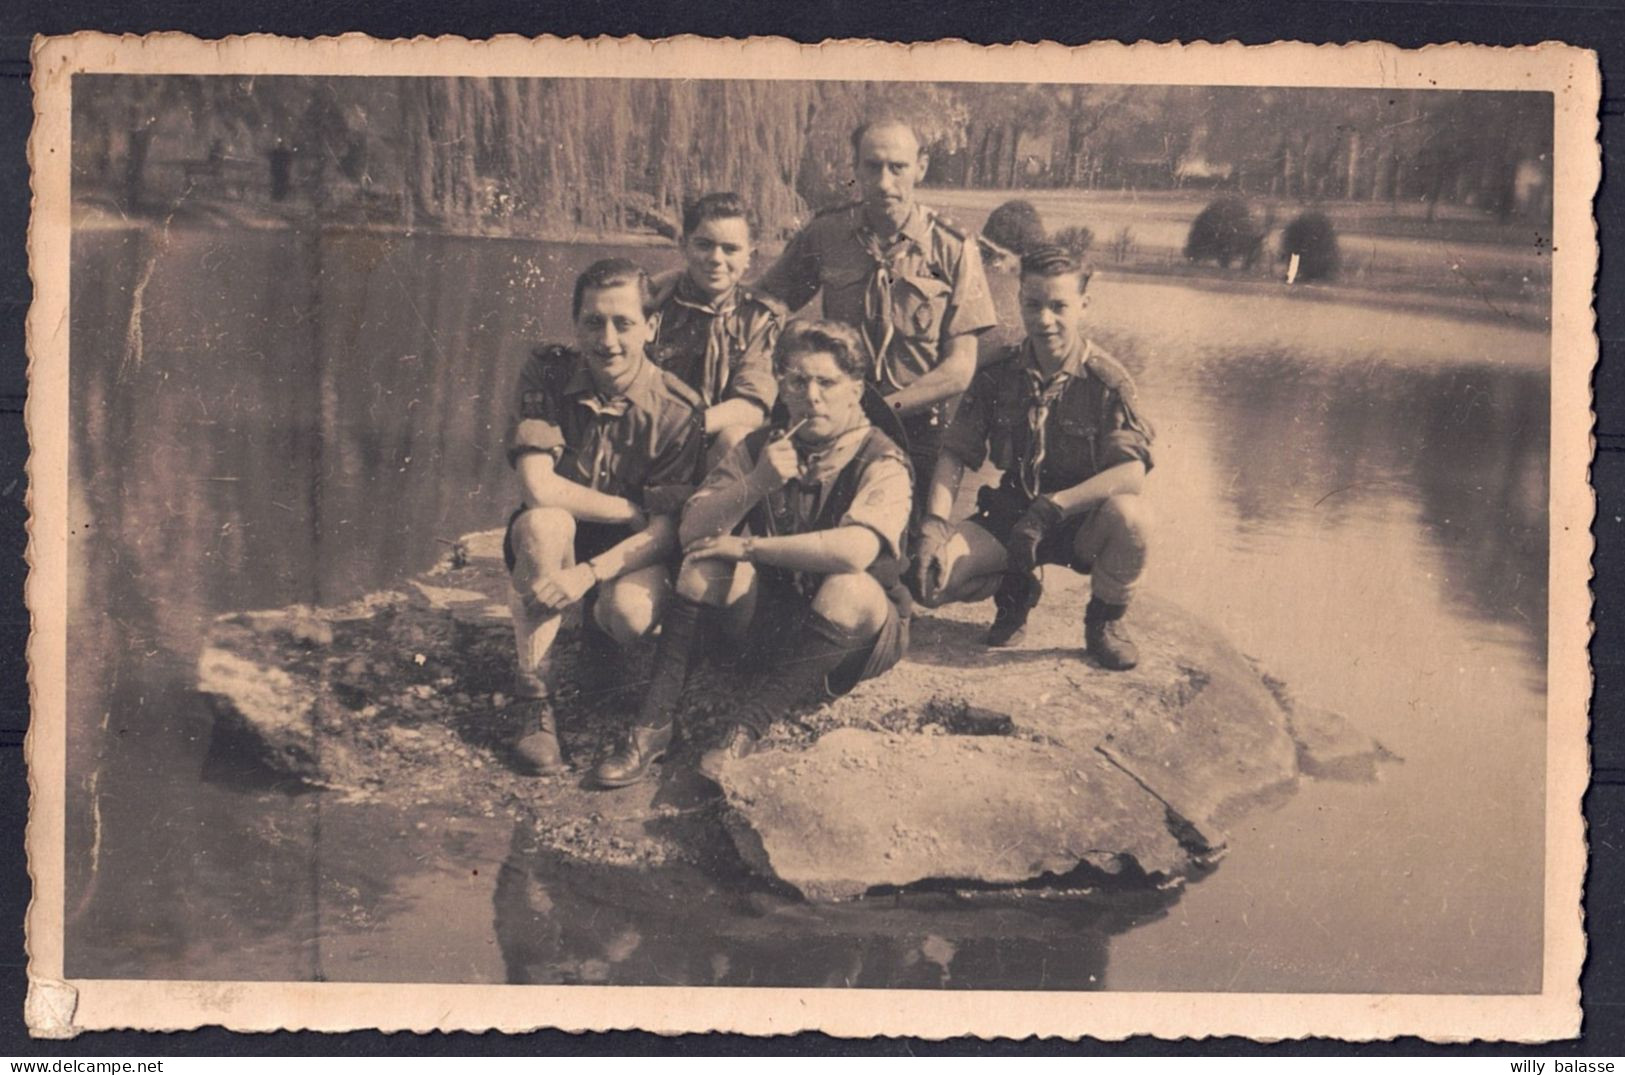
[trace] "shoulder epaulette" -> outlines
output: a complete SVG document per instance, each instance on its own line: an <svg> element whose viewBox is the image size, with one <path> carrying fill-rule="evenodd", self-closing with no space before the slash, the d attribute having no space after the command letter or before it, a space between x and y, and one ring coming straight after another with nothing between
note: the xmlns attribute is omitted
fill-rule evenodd
<svg viewBox="0 0 1625 1075"><path fill-rule="evenodd" d="M704 406L703 398L677 375L665 369L659 369L664 385L671 394L679 399L695 411L703 410Z"/></svg>
<svg viewBox="0 0 1625 1075"><path fill-rule="evenodd" d="M1130 396L1136 391L1132 377L1120 361L1090 341L1086 345L1085 365L1090 371L1110 388L1121 395Z"/></svg>
<svg viewBox="0 0 1625 1075"><path fill-rule="evenodd" d="M789 312L785 305L775 297L767 293L742 284L737 287L740 299L746 302L753 302L766 308L781 321L788 319Z"/></svg>
<svg viewBox="0 0 1625 1075"><path fill-rule="evenodd" d="M827 216L861 207L863 203L860 199L847 202L831 205L819 210L814 213L814 220Z"/></svg>
<svg viewBox="0 0 1625 1075"><path fill-rule="evenodd" d="M971 232L938 210L922 207L935 226L939 227L950 235L963 242L970 238Z"/></svg>

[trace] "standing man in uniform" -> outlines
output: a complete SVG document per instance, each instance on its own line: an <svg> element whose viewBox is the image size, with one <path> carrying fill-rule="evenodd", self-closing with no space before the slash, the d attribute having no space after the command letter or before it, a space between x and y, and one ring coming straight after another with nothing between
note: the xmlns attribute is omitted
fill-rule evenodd
<svg viewBox="0 0 1625 1075"><path fill-rule="evenodd" d="M630 644L652 632L669 597L678 512L695 487L703 451L700 398L676 377L654 366L644 351L654 332L648 276L639 267L621 258L595 262L576 279L572 307L577 347L550 346L534 351L521 373L508 441L522 504L509 520L503 551L513 584L511 608L517 648L516 699L530 730L515 749L539 773L564 768L550 696L550 653L564 611L583 599L590 602L583 626L583 656Z"/></svg>
<svg viewBox="0 0 1625 1075"><path fill-rule="evenodd" d="M926 172L928 159L913 128L899 119L879 119L858 126L851 136L860 201L818 214L789 244L779 259L756 284L795 311L821 291L824 317L853 326L862 339L867 360L866 376L902 419L917 483L917 503L931 477L948 408L969 387L977 366L977 335L996 325L996 314L975 240L914 200L914 189Z"/></svg>
<svg viewBox="0 0 1625 1075"><path fill-rule="evenodd" d="M784 320L778 303L740 283L751 261L756 227L738 194L723 192L704 195L685 208L681 246L685 269L660 288L656 296L657 330L650 354L663 369L675 374L702 398L708 462L712 464L750 432L766 423L777 396L772 367L772 351Z"/></svg>
<svg viewBox="0 0 1625 1075"><path fill-rule="evenodd" d="M597 784L614 788L644 780L673 739L673 719L693 661L703 650L701 623L714 618L751 665L766 668L766 679L740 704L722 741L701 759L700 771L712 776L726 759L747 756L770 723L799 702L842 694L893 667L907 650L909 601L898 575L913 486L906 456L890 438L870 424L862 405L866 354L854 330L840 323L803 320L788 325L773 355L789 426L755 430L713 469L683 511L681 533L686 555L665 620L648 690L624 746L596 768Z"/></svg>
<svg viewBox="0 0 1625 1075"><path fill-rule="evenodd" d="M1126 370L1085 336L1083 321L1089 270L1071 255L1051 246L1029 252L1022 261L1019 303L1027 338L979 372L943 441L925 505L915 563L918 593L927 606L995 597L996 617L985 641L992 647L1021 642L1028 613L1042 593L1034 571L1040 564L1060 564L1091 576L1091 596L1084 614L1086 651L1103 667L1117 671L1134 667L1139 655L1122 622L1147 558L1149 517L1140 492L1151 461L1152 428L1140 415L1135 387ZM954 528L950 516L965 472L977 470L989 459L1004 473L999 485L980 489L977 512Z"/></svg>

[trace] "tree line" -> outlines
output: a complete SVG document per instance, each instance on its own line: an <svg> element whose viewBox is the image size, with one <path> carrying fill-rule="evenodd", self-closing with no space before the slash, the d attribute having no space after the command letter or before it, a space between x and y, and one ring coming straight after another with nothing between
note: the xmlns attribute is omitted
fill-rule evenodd
<svg viewBox="0 0 1625 1075"><path fill-rule="evenodd" d="M1306 201L1340 199L1472 206L1501 219L1550 206L1552 98L1532 93L1232 87L386 77L82 76L76 80L73 124L76 183L117 199L127 211L159 207L185 190L328 211L349 208L415 226L504 230L526 234L674 227L685 199L705 190L735 189L754 205L768 234L782 234L814 210L850 196L850 128L882 112L914 122L932 158L926 185L1003 189L1063 188L1148 191L1211 188Z"/></svg>

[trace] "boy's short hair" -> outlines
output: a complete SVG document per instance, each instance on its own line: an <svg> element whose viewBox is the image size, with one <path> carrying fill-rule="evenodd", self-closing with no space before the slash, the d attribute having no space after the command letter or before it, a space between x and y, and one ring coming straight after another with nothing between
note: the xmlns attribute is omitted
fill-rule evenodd
<svg viewBox="0 0 1625 1075"><path fill-rule="evenodd" d="M916 141L919 153L923 155L927 149L916 125L902 116L892 113L882 113L861 122L853 129L850 139L854 161L858 157L864 137L873 129L894 126L903 128L909 131Z"/></svg>
<svg viewBox="0 0 1625 1075"><path fill-rule="evenodd" d="M715 219L741 219L745 221L750 236L753 241L757 234L757 221L737 193L729 191L708 193L691 202L685 207L682 222L683 234L685 238L693 233L704 222Z"/></svg>
<svg viewBox="0 0 1625 1075"><path fill-rule="evenodd" d="M576 278L572 300L572 321L578 320L585 293L588 289L599 290L633 283L638 289L641 307L646 315L652 311L653 297L648 274L639 266L626 258L609 258L600 260L590 265Z"/></svg>
<svg viewBox="0 0 1625 1075"><path fill-rule="evenodd" d="M867 356L862 340L854 329L843 323L820 319L805 318L792 320L783 330L773 352L773 369L776 374L781 374L791 359L800 355L814 353L827 353L831 355L842 372L856 380L863 380L867 371Z"/></svg>
<svg viewBox="0 0 1625 1075"><path fill-rule="evenodd" d="M1042 245L1034 248L1022 256L1020 264L1020 275L1023 279L1029 276L1055 277L1074 274L1080 277L1079 293L1086 291L1093 269L1087 262L1061 247L1050 245Z"/></svg>

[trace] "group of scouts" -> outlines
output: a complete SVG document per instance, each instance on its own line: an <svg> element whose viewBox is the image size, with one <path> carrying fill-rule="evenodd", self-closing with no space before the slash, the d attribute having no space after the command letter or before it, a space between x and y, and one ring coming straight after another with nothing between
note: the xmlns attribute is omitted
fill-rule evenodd
<svg viewBox="0 0 1625 1075"><path fill-rule="evenodd" d="M1016 646L1040 593L1037 567L1056 563L1090 575L1093 592L1082 617L1086 652L1099 666L1120 671L1138 660L1122 620L1146 561L1147 523L1140 496L1152 439L1126 372L1083 335L1088 268L1059 248L1031 250L1022 258L1019 302L1026 338L978 367L978 336L997 323L976 241L913 200L927 160L907 123L882 119L852 133L859 202L817 215L752 287L743 284L755 240L751 213L735 194L708 194L687 207L681 241L685 269L659 282L625 259L597 261L576 279L572 302L576 346L538 349L522 370L508 449L523 503L509 521L504 553L512 577L518 701L527 731L516 750L539 773L564 769L550 689L550 654L565 610L584 602L583 663L613 670L618 652L660 629L651 679L621 745L593 769L598 787L621 787L646 779L668 748L691 667L702 655L723 651L768 673L699 762L702 773L752 751L776 715L807 696L834 697L891 668L905 655L912 606L994 599L988 646ZM991 461L1003 480L980 490L975 513L955 523L953 510L964 475ZM823 318L787 317L821 293Z"/></svg>

